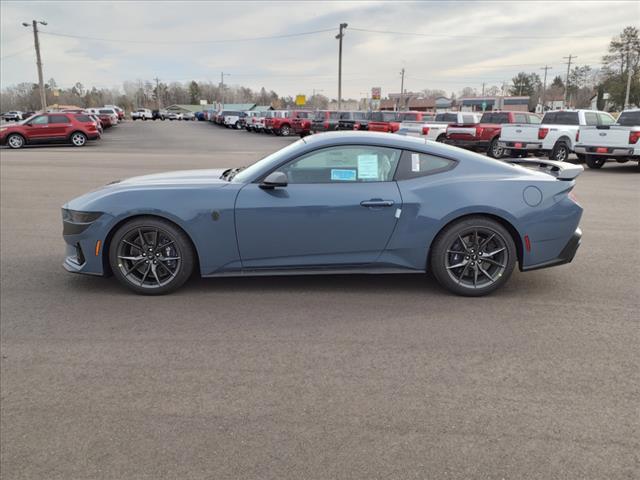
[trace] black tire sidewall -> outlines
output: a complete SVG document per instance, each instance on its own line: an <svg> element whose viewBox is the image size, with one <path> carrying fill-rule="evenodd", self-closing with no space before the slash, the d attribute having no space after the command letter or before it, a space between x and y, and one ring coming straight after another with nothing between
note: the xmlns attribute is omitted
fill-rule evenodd
<svg viewBox="0 0 640 480"><path fill-rule="evenodd" d="M441 286L453 293L464 296L482 296L491 293L506 283L514 270L517 260L517 250L513 239L507 229L498 222L490 218L478 215L464 218L450 224L441 231L433 242L429 258L429 265L432 273ZM502 237L507 248L508 258L504 273L496 282L484 288L478 289L472 289L457 284L448 274L445 263L446 251L454 242L459 232L474 227L491 229Z"/></svg>
<svg viewBox="0 0 640 480"><path fill-rule="evenodd" d="M195 256L192 244L190 240L184 231L171 222L157 217L144 216L135 218L120 226L111 239L109 247L109 263L114 276L122 285L139 294L146 295L160 295L172 292L181 287L192 275L195 269ZM132 283L124 277L117 263L117 252L118 246L124 235L133 229L141 227L155 227L163 229L174 238L181 254L181 266L180 270L174 279L167 284L161 287L153 289L143 288Z"/></svg>
<svg viewBox="0 0 640 480"><path fill-rule="evenodd" d="M554 147L551 154L551 158L552 160L563 161L567 161L569 157L569 148L567 144L563 141L562 142L558 142ZM566 152L566 155L564 160L557 160L557 155L559 151L562 148L564 148Z"/></svg>

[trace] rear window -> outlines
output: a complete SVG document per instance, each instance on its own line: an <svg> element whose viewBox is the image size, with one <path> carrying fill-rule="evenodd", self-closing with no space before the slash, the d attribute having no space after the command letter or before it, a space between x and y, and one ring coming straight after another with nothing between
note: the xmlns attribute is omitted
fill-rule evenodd
<svg viewBox="0 0 640 480"><path fill-rule="evenodd" d="M509 113L484 113L480 119L480 123L499 124L509 123ZM465 123L474 123L472 122L468 122L465 118Z"/></svg>
<svg viewBox="0 0 640 480"><path fill-rule="evenodd" d="M114 113L113 110L106 109L102 109L98 111L100 112L98 113L103 114L112 114Z"/></svg>
<svg viewBox="0 0 640 480"><path fill-rule="evenodd" d="M622 112L619 117L617 121L618 124L624 126L640 126L640 110L636 111Z"/></svg>
<svg viewBox="0 0 640 480"><path fill-rule="evenodd" d="M297 114L297 118L309 118L309 113L307 112L298 112Z"/></svg>
<svg viewBox="0 0 640 480"><path fill-rule="evenodd" d="M442 113L436 115L435 120L436 122L455 123L457 122L457 114L453 113Z"/></svg>
<svg viewBox="0 0 640 480"><path fill-rule="evenodd" d="M49 115L49 123L62 124L71 123L66 115Z"/></svg>
<svg viewBox="0 0 640 480"><path fill-rule="evenodd" d="M76 119L80 122L90 122L92 121L90 117L87 115L76 115Z"/></svg>
<svg viewBox="0 0 640 480"><path fill-rule="evenodd" d="M395 112L382 112L382 121L386 122L397 121L399 115Z"/></svg>
<svg viewBox="0 0 640 480"><path fill-rule="evenodd" d="M579 119L578 112L559 111L553 112L546 113L541 123L547 124L558 125L579 125Z"/></svg>
<svg viewBox="0 0 640 480"><path fill-rule="evenodd" d="M400 115L400 121L417 121L418 117L419 116L415 113L403 113L401 114Z"/></svg>
<svg viewBox="0 0 640 480"><path fill-rule="evenodd" d="M314 120L324 120L325 118L325 112L316 112L313 117Z"/></svg>
<svg viewBox="0 0 640 480"><path fill-rule="evenodd" d="M330 112L329 118L332 119L339 119L340 117L340 112Z"/></svg>

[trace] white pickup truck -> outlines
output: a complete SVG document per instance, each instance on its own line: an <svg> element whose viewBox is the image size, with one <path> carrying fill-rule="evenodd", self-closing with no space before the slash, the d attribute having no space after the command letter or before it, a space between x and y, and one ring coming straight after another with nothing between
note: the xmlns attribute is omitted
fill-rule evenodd
<svg viewBox="0 0 640 480"><path fill-rule="evenodd" d="M559 110L546 112L540 124L506 124L502 126L500 138L498 144L512 155L530 152L546 154L551 160L566 161L574 150L581 126L601 126L614 124L615 120L611 115L605 112L577 109L579 110Z"/></svg>
<svg viewBox="0 0 640 480"><path fill-rule="evenodd" d="M439 142L444 142L448 125L466 123L475 124L479 122L481 115L477 113L465 112L444 112L442 113L437 113L434 120L430 121L405 121L400 124L398 134L418 137Z"/></svg>
<svg viewBox="0 0 640 480"><path fill-rule="evenodd" d="M599 169L610 159L623 163L630 160L638 162L640 168L640 109L630 109L622 112L614 125L592 126L579 127L579 139L575 146L576 153L584 155L588 168Z"/></svg>
<svg viewBox="0 0 640 480"><path fill-rule="evenodd" d="M136 119L142 120L153 119L153 115L151 110L149 109L144 108L140 108L132 112L131 115L132 120L138 120Z"/></svg>

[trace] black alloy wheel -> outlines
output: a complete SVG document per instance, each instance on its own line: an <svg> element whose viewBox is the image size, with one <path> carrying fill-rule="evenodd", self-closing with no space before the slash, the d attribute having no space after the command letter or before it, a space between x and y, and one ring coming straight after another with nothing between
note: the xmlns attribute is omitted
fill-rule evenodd
<svg viewBox="0 0 640 480"><path fill-rule="evenodd" d="M141 217L125 224L117 231L112 240L109 254L111 267L114 274L120 282L137 293L153 295L167 293L180 287L192 274L194 267L194 256L190 242L184 233L174 225L164 220L150 217Z"/></svg>
<svg viewBox="0 0 640 480"><path fill-rule="evenodd" d="M434 274L439 283L454 293L467 296L479 296L487 294L498 288L507 281L515 266L516 260L516 248L510 233L499 223L486 217L470 217L450 225L438 236L432 252L431 265Z"/></svg>

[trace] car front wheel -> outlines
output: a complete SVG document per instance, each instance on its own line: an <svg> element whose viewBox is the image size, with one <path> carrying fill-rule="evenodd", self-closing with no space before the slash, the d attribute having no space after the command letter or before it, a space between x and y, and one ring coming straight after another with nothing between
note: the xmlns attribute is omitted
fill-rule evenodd
<svg viewBox="0 0 640 480"><path fill-rule="evenodd" d="M279 130L279 135L284 136L289 136L290 134L290 127L287 125L283 125Z"/></svg>
<svg viewBox="0 0 640 480"><path fill-rule="evenodd" d="M498 140L497 138L494 138L491 142L487 153L490 157L498 159L502 158L504 155L504 148L499 145Z"/></svg>
<svg viewBox="0 0 640 480"><path fill-rule="evenodd" d="M502 286L508 279L512 273L516 263L516 248L510 233L497 221L481 216L474 216L459 220L446 227L438 236L431 251L430 262L434 276L443 287L456 294L466 296L480 296L488 294Z"/></svg>
<svg viewBox="0 0 640 480"><path fill-rule="evenodd" d="M25 138L18 134L10 134L7 139L7 144L10 148L14 149L18 149L23 147L25 143Z"/></svg>
<svg viewBox="0 0 640 480"><path fill-rule="evenodd" d="M569 148L567 144L563 142L558 142L553 148L550 157L551 160L559 161L563 162L568 160L570 152Z"/></svg>
<svg viewBox="0 0 640 480"><path fill-rule="evenodd" d="M139 217L128 222L118 229L112 239L109 250L109 260L112 271L120 283L139 294L156 295L172 292L184 284L193 273L195 261L195 257L190 241L184 232L173 224L163 219L152 217Z"/></svg>
<svg viewBox="0 0 640 480"><path fill-rule="evenodd" d="M75 132L71 135L70 140L73 146L77 147L81 147L85 145L87 141L87 136L84 134L80 132Z"/></svg>

